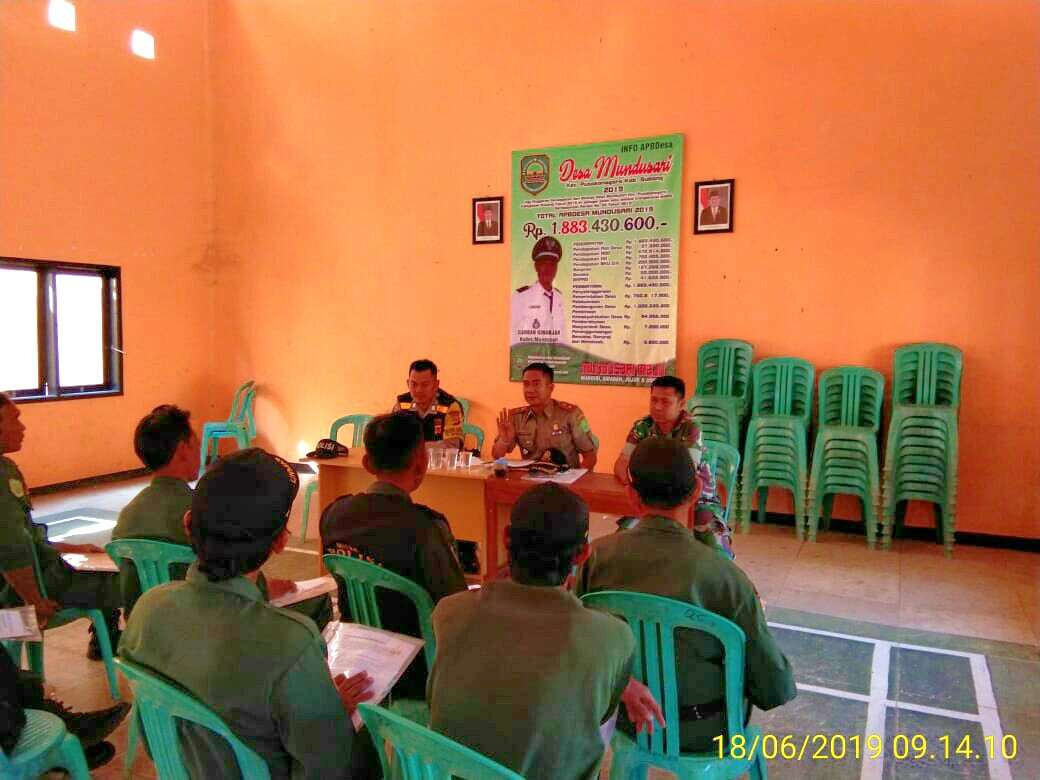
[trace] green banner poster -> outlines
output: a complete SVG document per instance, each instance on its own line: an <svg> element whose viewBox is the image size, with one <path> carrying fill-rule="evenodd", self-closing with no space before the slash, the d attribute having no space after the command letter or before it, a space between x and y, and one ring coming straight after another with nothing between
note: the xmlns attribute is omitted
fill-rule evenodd
<svg viewBox="0 0 1040 780"><path fill-rule="evenodd" d="M642 385L674 370L676 350L677 273L681 207L683 135L677 134L614 142L516 151L512 156L510 378L519 381L523 367L531 362L545 362L554 367L557 382L584 384Z"/></svg>

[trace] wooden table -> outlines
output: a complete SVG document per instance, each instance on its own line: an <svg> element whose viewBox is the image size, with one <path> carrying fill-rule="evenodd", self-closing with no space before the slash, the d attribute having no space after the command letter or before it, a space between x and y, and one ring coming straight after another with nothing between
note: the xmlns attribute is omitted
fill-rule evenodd
<svg viewBox="0 0 1040 780"><path fill-rule="evenodd" d="M524 478L525 473L513 471L503 478L491 477L484 483L485 537L489 542L486 555L486 578L496 576L507 560L503 529L509 525L511 508L519 496L538 483ZM632 515L635 510L628 497L625 486L621 485L613 474L596 473L592 472L584 475L573 484L565 486L583 498L591 511L620 515Z"/></svg>

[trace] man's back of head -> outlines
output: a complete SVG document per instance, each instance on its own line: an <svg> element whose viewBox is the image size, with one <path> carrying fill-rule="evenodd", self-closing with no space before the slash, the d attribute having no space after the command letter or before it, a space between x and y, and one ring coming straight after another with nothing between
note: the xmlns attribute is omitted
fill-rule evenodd
<svg viewBox="0 0 1040 780"><path fill-rule="evenodd" d="M575 560L586 546L588 537L588 509L583 499L566 488L552 483L547 483L533 488L522 495L513 506L508 540L512 577L520 584L554 587L563 584Z"/></svg>
<svg viewBox="0 0 1040 780"><path fill-rule="evenodd" d="M375 475L395 475L402 476L425 464L424 436L422 423L416 415L405 412L396 412L375 417L366 427L364 435L365 456L364 457L366 468ZM419 486L417 482L411 489Z"/></svg>
<svg viewBox="0 0 1040 780"><path fill-rule="evenodd" d="M629 464L631 483L640 500L646 507L667 510L672 510L696 498L698 487L696 467L686 445L679 440L660 437L651 437L639 443L632 453Z"/></svg>

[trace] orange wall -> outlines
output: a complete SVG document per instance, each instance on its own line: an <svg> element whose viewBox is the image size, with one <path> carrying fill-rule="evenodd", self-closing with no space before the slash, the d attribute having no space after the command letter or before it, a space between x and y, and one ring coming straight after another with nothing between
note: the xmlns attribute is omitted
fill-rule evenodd
<svg viewBox="0 0 1040 780"><path fill-rule="evenodd" d="M958 522L963 530L1038 537L1040 226L1040 116L1040 7L1032 2L729 2L448 2L229 0L213 6L216 251L219 261L225 394L247 374L261 382L257 413L265 442L287 454L320 437L338 414L386 410L403 387L408 361L426 355L438 361L446 389L474 400L472 418L493 436L495 409L521 402L519 387L507 380L508 245L470 245L469 198L508 192L512 149L682 132L686 137L685 204L694 180L736 177L736 232L693 237L689 213L684 216L680 266L679 373L693 381L696 347L707 338L749 338L760 356L796 354L824 368L846 363L873 366L890 375L893 347L925 338L959 344L965 353ZM601 468L608 469L633 418L644 413L646 390L559 385L556 396L581 404L603 442Z"/></svg>
<svg viewBox="0 0 1040 780"><path fill-rule="evenodd" d="M6 0L0 3L0 255L111 264L122 266L125 396L22 405L22 415L28 427L25 449L15 457L33 486L140 467L131 446L135 422L155 405L168 401L189 406L201 422L216 411L209 404L211 334L215 277L208 244L212 231L212 146L206 96L207 4L112 0L78 0L78 32L70 33L48 26L45 0ZM135 26L155 34L158 59L148 62L129 53L129 36Z"/></svg>

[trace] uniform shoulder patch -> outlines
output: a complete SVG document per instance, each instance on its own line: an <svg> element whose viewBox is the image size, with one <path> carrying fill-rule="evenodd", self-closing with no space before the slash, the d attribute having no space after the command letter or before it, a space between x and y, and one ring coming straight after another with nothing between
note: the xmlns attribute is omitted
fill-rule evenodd
<svg viewBox="0 0 1040 780"><path fill-rule="evenodd" d="M516 290L517 293L521 293L527 291L530 287L530 285L526 285L521 287Z"/></svg>
<svg viewBox="0 0 1040 780"><path fill-rule="evenodd" d="M448 406L457 401L456 397L439 388L437 396L438 404Z"/></svg>
<svg viewBox="0 0 1040 780"><path fill-rule="evenodd" d="M576 405L563 401L555 400L554 398L554 403L562 410L568 412L574 411L578 408Z"/></svg>
<svg viewBox="0 0 1040 780"><path fill-rule="evenodd" d="M407 402L411 402L412 398L410 392L408 392L397 395L396 400L401 403Z"/></svg>
<svg viewBox="0 0 1040 780"><path fill-rule="evenodd" d="M530 410L530 406L523 406L519 407L512 408L508 410L508 416L517 415L526 413Z"/></svg>

